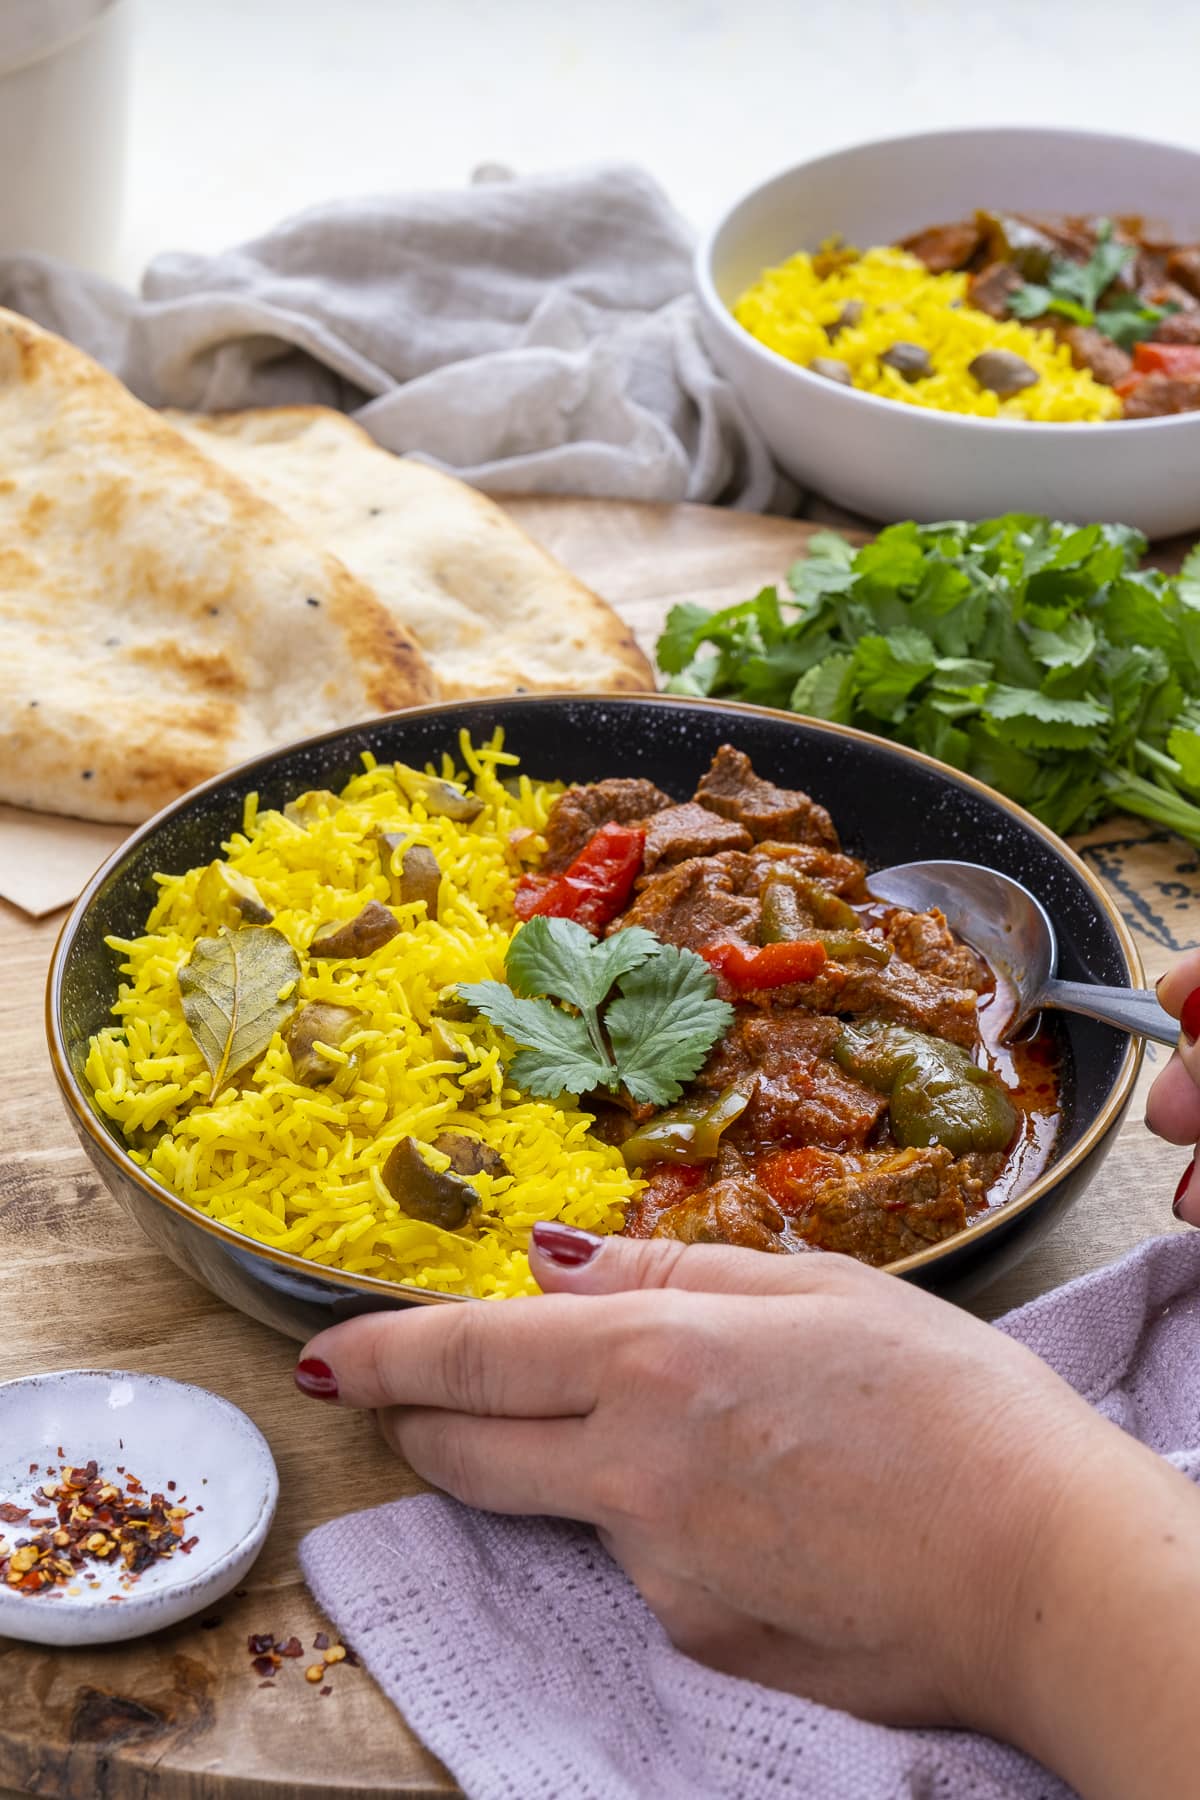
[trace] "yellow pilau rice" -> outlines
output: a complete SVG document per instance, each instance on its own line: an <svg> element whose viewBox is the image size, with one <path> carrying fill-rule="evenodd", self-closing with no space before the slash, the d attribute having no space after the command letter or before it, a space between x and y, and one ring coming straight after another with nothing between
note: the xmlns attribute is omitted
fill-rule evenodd
<svg viewBox="0 0 1200 1800"><path fill-rule="evenodd" d="M765 272L735 302L733 314L754 337L793 362L806 366L819 357L837 359L849 366L854 386L904 404L977 416L1044 421L1091 422L1122 417L1122 405L1114 391L1072 364L1070 351L1049 330L1032 328L1014 320L999 321L967 303L968 276L960 272L933 274L909 252L885 246L862 253L826 250L817 259L804 252ZM967 372L972 359L985 350L1008 350L1023 358L1039 375L1038 383L1002 400ZM933 374L911 383L879 359L896 342L914 343L929 352ZM850 300L863 303L860 322L838 331L832 341L827 331Z"/></svg>
<svg viewBox="0 0 1200 1800"><path fill-rule="evenodd" d="M509 779L516 763L498 736L483 749L462 741L463 773L447 759L442 776L469 782L485 808L471 824L457 824L405 799L391 766L368 765L341 793L310 801L297 821L247 800L243 830L224 847L227 864L253 881L304 970L294 998L353 1006L363 1017L338 1048L324 1050L338 1071L328 1085L312 1089L293 1080L290 1054L278 1032L251 1074L211 1094L211 1077L183 1016L177 976L197 939L238 923L219 869L156 876L160 892L141 938L107 941L124 959L114 1024L93 1038L85 1070L100 1111L121 1126L136 1161L197 1209L262 1243L338 1269L448 1292L496 1298L536 1291L524 1251L533 1222L554 1218L601 1233L620 1229L624 1205L639 1189L616 1151L590 1135L591 1115L571 1104L527 1098L505 1081L502 1037L482 1018L445 1022L465 1062L448 1057L429 1029L458 983L501 978L515 923L511 900L522 867L510 833L541 833L558 786ZM479 1136L501 1155L511 1175L474 1177L482 1202L464 1229L452 1232L406 1217L381 1180L381 1168L398 1140L410 1135L423 1145L450 1127ZM350 920L370 901L394 904L376 833L383 829L434 851L442 872L437 920L428 919L424 901L393 907L403 931L367 958L307 960L305 950L320 926ZM447 1158L425 1148L431 1166L446 1168Z"/></svg>

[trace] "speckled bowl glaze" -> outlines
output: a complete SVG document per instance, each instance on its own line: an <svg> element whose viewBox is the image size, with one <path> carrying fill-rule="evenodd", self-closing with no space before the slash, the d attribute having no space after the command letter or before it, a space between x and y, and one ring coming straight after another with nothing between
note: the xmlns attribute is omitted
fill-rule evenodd
<svg viewBox="0 0 1200 1800"><path fill-rule="evenodd" d="M101 1473L120 1481L118 1465L141 1480L148 1492L163 1491L174 1503L186 1496L189 1508L204 1507L185 1523L197 1542L186 1556L179 1552L146 1570L132 1590L121 1589L115 1573L90 1563L86 1572L101 1581L98 1590L79 1582L80 1593L21 1595L0 1585L0 1636L57 1646L107 1643L142 1636L195 1614L236 1587L257 1557L275 1513L279 1479L269 1447L256 1426L231 1403L203 1389L154 1375L117 1371L67 1370L29 1376L0 1385L0 1499L44 1515L49 1509L32 1498L48 1470L96 1459ZM28 1529L19 1525L2 1525L0 1531L10 1544Z"/></svg>
<svg viewBox="0 0 1200 1800"><path fill-rule="evenodd" d="M256 790L262 807L279 806L307 788L339 788L361 768L361 753L420 764L457 749L460 731L481 739L500 725L528 773L580 783L609 776L649 776L674 795L688 796L719 745L729 741L748 753L760 774L782 784L806 788L831 811L847 847L875 867L922 858L952 858L988 864L1026 883L1048 908L1057 928L1063 977L1137 987L1143 979L1133 938L1098 880L1055 834L988 788L916 752L854 730L759 708L676 698L532 696L445 704L379 718L270 753L197 788L146 824L102 866L76 904L60 935L47 988L47 1029L53 1063L76 1133L102 1179L166 1254L231 1304L299 1340L353 1313L416 1303L460 1303L457 1298L316 1267L296 1255L270 1250L200 1214L132 1163L116 1132L93 1108L82 1073L89 1037L105 1023L118 986L117 959L105 944L106 935L134 936L144 927L154 871L179 872L219 855L222 842L241 826L244 797ZM1132 1091L1142 1049L1113 1029L1077 1016L1063 1017L1065 1120L1053 1164L1027 1191L956 1236L892 1266L923 1284L962 1293L1010 1267L1077 1196L1105 1153Z"/></svg>

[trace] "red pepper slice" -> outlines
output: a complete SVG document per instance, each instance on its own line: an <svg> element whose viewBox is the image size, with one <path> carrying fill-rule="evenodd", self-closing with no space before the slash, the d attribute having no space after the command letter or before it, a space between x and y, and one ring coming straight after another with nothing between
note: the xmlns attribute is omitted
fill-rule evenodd
<svg viewBox="0 0 1200 1800"><path fill-rule="evenodd" d="M600 828L563 874L555 876L526 875L517 887L513 909L523 922L536 915L569 918L597 934L624 909L643 864L645 831L611 823Z"/></svg>
<svg viewBox="0 0 1200 1800"><path fill-rule="evenodd" d="M1177 378L1200 376L1200 346L1159 343L1144 341L1135 345L1133 350L1134 370L1140 374L1161 373Z"/></svg>
<svg viewBox="0 0 1200 1800"><path fill-rule="evenodd" d="M801 940L776 942L754 949L733 941L726 940L702 946L699 953L713 967L721 972L734 988L744 990L767 989L814 980L826 962L826 949L821 941Z"/></svg>

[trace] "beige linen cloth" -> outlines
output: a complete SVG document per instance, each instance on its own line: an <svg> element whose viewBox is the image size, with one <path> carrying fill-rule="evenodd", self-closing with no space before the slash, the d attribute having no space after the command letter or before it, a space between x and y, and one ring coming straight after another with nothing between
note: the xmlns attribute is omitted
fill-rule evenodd
<svg viewBox="0 0 1200 1800"><path fill-rule="evenodd" d="M635 168L618 166L567 174L490 178L463 189L342 201L313 208L237 248L211 256L172 252L154 259L137 297L104 280L35 255L0 257L0 302L79 343L152 405L209 411L316 402L349 411L383 446L417 454L496 494L535 492L656 501L714 502L758 511L789 510L796 497L701 343L691 289L692 234L653 179Z"/></svg>

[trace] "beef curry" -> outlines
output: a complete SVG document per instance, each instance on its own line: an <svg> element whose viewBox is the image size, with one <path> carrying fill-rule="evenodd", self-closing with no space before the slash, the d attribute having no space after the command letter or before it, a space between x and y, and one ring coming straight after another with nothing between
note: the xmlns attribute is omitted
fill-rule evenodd
<svg viewBox="0 0 1200 1800"><path fill-rule="evenodd" d="M968 219L925 227L900 242L934 274L962 271L969 273L968 304L998 319L1014 319L1055 333L1077 367L1085 369L1120 397L1125 419L1144 419L1200 409L1200 242L1179 241L1136 217L1012 214L981 210Z"/></svg>
<svg viewBox="0 0 1200 1800"><path fill-rule="evenodd" d="M1059 1079L1056 1043L1043 1033L1002 1049L990 1022L1003 1023L995 973L950 932L940 912L914 913L872 898L865 863L843 852L830 814L806 794L759 778L742 752L723 745L691 799L679 805L649 780L617 778L569 789L556 801L547 823L547 854L517 907L527 917L555 881L595 898L583 874L602 865L609 905L583 922L607 935L637 925L708 960L735 1020L677 1104L662 1110L596 1098L597 1132L620 1146L626 1161L647 1183L627 1212L626 1235L742 1245L779 1253L825 1248L883 1266L949 1237L1033 1180L1050 1156L1058 1121Z"/></svg>

